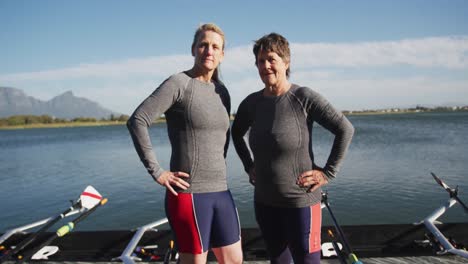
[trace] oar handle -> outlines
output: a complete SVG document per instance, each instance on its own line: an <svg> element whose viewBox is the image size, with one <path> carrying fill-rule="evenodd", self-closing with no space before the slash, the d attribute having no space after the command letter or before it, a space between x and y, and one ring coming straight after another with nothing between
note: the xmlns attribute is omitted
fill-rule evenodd
<svg viewBox="0 0 468 264"><path fill-rule="evenodd" d="M357 257L354 253L350 253L348 256L348 260L350 264L363 264Z"/></svg>
<svg viewBox="0 0 468 264"><path fill-rule="evenodd" d="M169 264L173 254L174 245L174 241L172 239L169 244L169 248L167 249L165 254L164 256L163 263L165 264Z"/></svg>
<svg viewBox="0 0 468 264"><path fill-rule="evenodd" d="M74 224L73 222L70 222L60 228L56 231L56 235L59 237L63 237L64 236L73 230L75 225Z"/></svg>

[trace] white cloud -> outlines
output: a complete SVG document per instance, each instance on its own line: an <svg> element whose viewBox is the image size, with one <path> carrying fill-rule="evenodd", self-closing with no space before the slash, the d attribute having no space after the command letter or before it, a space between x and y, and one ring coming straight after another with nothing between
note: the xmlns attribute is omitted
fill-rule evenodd
<svg viewBox="0 0 468 264"><path fill-rule="evenodd" d="M318 89L341 109L377 108L383 106L399 105L408 102L419 103L431 101L460 101L468 103L468 76L459 73L468 69L468 36L455 36L375 42L337 43L292 43L292 82ZM124 113L129 113L165 79L170 75L191 68L193 61L192 55L179 55L131 59L97 64L82 64L69 68L0 75L0 86L10 86L22 89L28 94L46 100L70 89L78 96L85 97L98 102L113 110ZM228 49L221 67L223 78L231 93L234 112L241 100L251 92L261 89L262 83L258 77L251 46L246 45ZM411 72L403 74L393 74L402 66L411 67ZM378 75L367 74L378 70Z"/></svg>
<svg viewBox="0 0 468 264"><path fill-rule="evenodd" d="M331 66L346 67L390 66L393 65L410 65L418 67L437 67L458 69L463 68L468 68L468 36L462 36L458 37L448 37L415 39L411 39L396 41L374 42L342 43L335 44L325 43L295 44L291 44L293 64L298 68L307 67L327 67Z"/></svg>
<svg viewBox="0 0 468 264"><path fill-rule="evenodd" d="M253 55L251 46L239 46L241 47L236 47L225 51L225 58L222 64L222 70L227 71L231 73L239 73L244 72L249 69L255 71L254 66L255 60Z"/></svg>
<svg viewBox="0 0 468 264"><path fill-rule="evenodd" d="M172 56L155 57L136 59L130 59L122 61L97 64L81 64L77 66L68 68L42 71L0 75L0 83L20 81L38 81L61 80L88 78L113 78L137 75L141 75L164 76L169 75L181 69L189 67L193 62L193 57L186 55L176 55Z"/></svg>
<svg viewBox="0 0 468 264"><path fill-rule="evenodd" d="M315 89L340 109L345 110L375 109L400 106L404 107L411 106L418 104L428 104L439 105L447 103L463 103L468 104L468 86L465 81L450 81L431 78L427 76L416 76L409 78L398 78L374 80L364 79L327 79L315 80L310 88ZM308 80L300 80L306 82Z"/></svg>

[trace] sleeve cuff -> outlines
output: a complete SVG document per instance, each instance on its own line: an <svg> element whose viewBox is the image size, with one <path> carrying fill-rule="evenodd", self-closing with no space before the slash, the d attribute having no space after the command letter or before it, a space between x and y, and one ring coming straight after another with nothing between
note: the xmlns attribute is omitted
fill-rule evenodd
<svg viewBox="0 0 468 264"><path fill-rule="evenodd" d="M157 180L161 175L164 171L162 168L160 168L156 171L149 171L150 174L155 181L157 181Z"/></svg>

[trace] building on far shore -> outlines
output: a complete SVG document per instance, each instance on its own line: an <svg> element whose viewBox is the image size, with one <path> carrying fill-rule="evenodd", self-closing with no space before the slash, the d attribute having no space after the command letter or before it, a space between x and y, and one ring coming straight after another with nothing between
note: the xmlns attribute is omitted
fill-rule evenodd
<svg viewBox="0 0 468 264"><path fill-rule="evenodd" d="M348 111L346 110L342 112L347 115L358 114L379 114L402 113L409 113L432 112L443 112L464 111L468 111L468 105L464 106L449 106L431 107L417 106L413 108L396 108L376 109L354 110Z"/></svg>

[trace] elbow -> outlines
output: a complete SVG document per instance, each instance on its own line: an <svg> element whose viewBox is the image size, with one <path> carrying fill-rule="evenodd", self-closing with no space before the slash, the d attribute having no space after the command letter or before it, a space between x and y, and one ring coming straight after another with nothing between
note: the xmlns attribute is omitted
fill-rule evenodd
<svg viewBox="0 0 468 264"><path fill-rule="evenodd" d="M353 137L355 133L355 129L353 125L351 123L350 126L348 130L350 131L348 131L349 137L353 138L351 137Z"/></svg>
<svg viewBox="0 0 468 264"><path fill-rule="evenodd" d="M233 142L236 142L238 140L239 136L239 134L234 132L235 131L231 131L231 135Z"/></svg>
<svg viewBox="0 0 468 264"><path fill-rule="evenodd" d="M231 135L234 141L238 141L242 140L244 136L247 132L247 130L246 128L242 126L235 120L231 128Z"/></svg>
<svg viewBox="0 0 468 264"><path fill-rule="evenodd" d="M243 134L233 130L231 134L234 146L236 146L240 144L243 140Z"/></svg>
<svg viewBox="0 0 468 264"><path fill-rule="evenodd" d="M131 118L129 118L126 123L126 126L129 130L131 128L132 124Z"/></svg>
<svg viewBox="0 0 468 264"><path fill-rule="evenodd" d="M131 131L134 127L135 122L134 117L135 116L132 116L127 120L126 125L127 129Z"/></svg>
<svg viewBox="0 0 468 264"><path fill-rule="evenodd" d="M143 117L145 116L133 114L128 120L126 124L127 128L131 131L136 129L138 127L146 127L148 128L151 124L152 123L148 121Z"/></svg>
<svg viewBox="0 0 468 264"><path fill-rule="evenodd" d="M239 137L243 137L239 134L241 134L235 125L233 125L231 129L231 136L233 140L234 141L236 141Z"/></svg>
<svg viewBox="0 0 468 264"><path fill-rule="evenodd" d="M351 122L350 121L346 119L346 121L343 127L342 133L346 136L344 137L346 137L351 139L354 135L355 131L355 129Z"/></svg>

